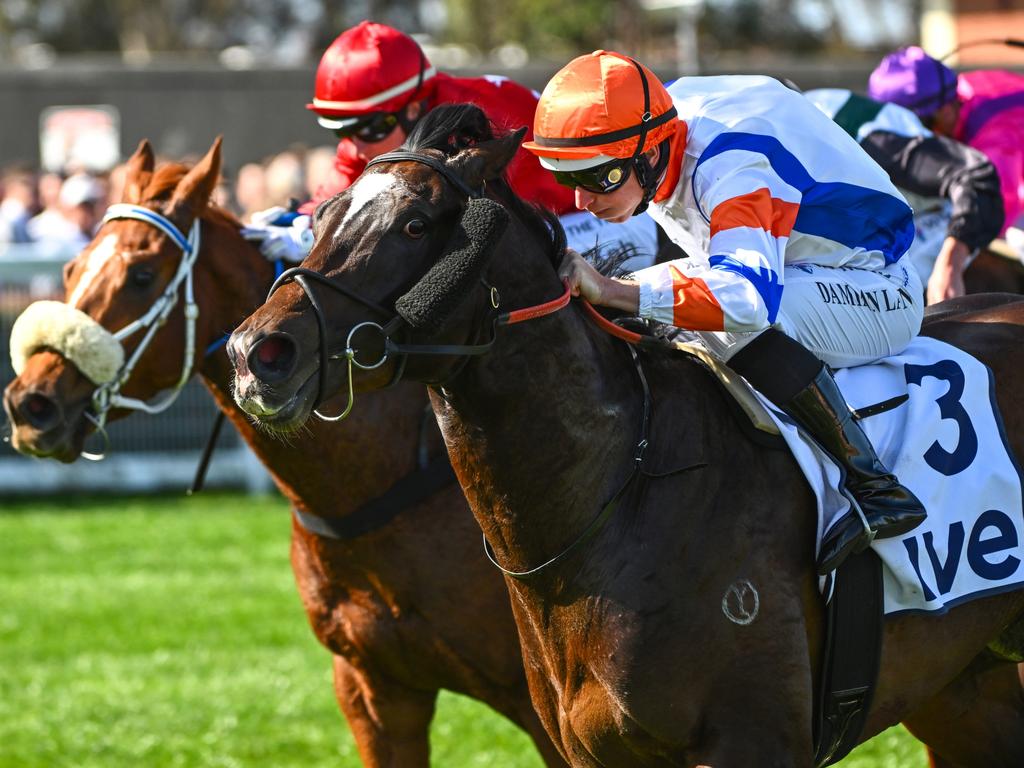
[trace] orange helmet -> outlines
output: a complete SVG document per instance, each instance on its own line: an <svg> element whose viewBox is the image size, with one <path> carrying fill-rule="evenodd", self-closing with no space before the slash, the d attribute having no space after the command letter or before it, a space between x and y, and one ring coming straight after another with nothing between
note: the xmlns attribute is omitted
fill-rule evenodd
<svg viewBox="0 0 1024 768"><path fill-rule="evenodd" d="M366 114L377 112L398 112L414 100L426 98L433 86L432 79L437 73L418 44L409 36L389 26L368 21L364 21L339 35L323 54L317 70L314 99L306 107L318 114L318 123L329 129L344 128Z"/></svg>
<svg viewBox="0 0 1024 768"><path fill-rule="evenodd" d="M528 150L538 156L545 167L554 170L577 170L601 164L614 159L635 158L674 135L678 118L672 99L658 78L644 66L622 54L599 50L572 60L549 80L541 96L535 113L534 140L523 145Z"/></svg>

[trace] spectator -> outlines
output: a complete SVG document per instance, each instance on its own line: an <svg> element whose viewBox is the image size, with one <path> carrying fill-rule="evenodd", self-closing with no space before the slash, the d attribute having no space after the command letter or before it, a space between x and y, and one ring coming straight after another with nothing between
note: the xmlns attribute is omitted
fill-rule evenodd
<svg viewBox="0 0 1024 768"><path fill-rule="evenodd" d="M238 212L243 221L249 221L252 215L269 207L266 183L266 175L263 166L258 163L248 163L240 167L235 186L235 200L238 206Z"/></svg>
<svg viewBox="0 0 1024 768"><path fill-rule="evenodd" d="M58 200L59 210L45 210L28 222L28 229L32 239L66 247L73 254L87 245L93 236L107 199L107 190L101 181L91 175L80 173L70 177L62 184Z"/></svg>
<svg viewBox="0 0 1024 768"><path fill-rule="evenodd" d="M305 160L305 190L304 199L312 199L318 189L327 185L332 177L336 150L330 146L321 146L312 149L307 152Z"/></svg>
<svg viewBox="0 0 1024 768"><path fill-rule="evenodd" d="M26 227L29 220L35 212L36 202L35 185L33 175L26 170L11 170L4 174L2 182L3 192L0 198L0 243L25 243L31 241Z"/></svg>
<svg viewBox="0 0 1024 768"><path fill-rule="evenodd" d="M295 200L300 202L304 200L305 183L303 161L296 152L287 150L275 156L268 163L265 170L265 177L267 200L271 206L278 206L289 207L291 201Z"/></svg>

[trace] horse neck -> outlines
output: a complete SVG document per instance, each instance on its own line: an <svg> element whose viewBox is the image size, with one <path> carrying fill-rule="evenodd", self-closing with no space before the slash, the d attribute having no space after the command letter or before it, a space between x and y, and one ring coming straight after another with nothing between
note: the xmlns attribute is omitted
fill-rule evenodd
<svg viewBox="0 0 1024 768"><path fill-rule="evenodd" d="M477 519L503 564L516 568L531 567L552 556L578 535L632 472L634 450L640 438L643 394L626 346L593 327L575 303L554 315L499 329L494 351L473 363L446 388L447 400L436 394L432 398L452 460ZM503 309L518 309L550 300L561 291L553 266L546 262L528 263L520 247L517 253L495 254L495 260L509 267L489 277L501 293Z"/></svg>
<svg viewBox="0 0 1024 768"><path fill-rule="evenodd" d="M231 391L233 371L222 346L204 358L196 368L216 402L273 477L276 484L294 506L306 512L326 516L343 516L387 490L395 481L414 468L422 416L427 400L422 386L409 384L387 393L373 393L360 397L359 406L346 421L330 424L314 419L300 432L285 439L257 429L235 403ZM244 240L234 228L208 227L204 234L204 243L197 270L197 301L200 306L200 327L209 329L207 342L227 333L262 304L274 279L274 265L268 262L253 245ZM200 355L205 347L198 342Z"/></svg>

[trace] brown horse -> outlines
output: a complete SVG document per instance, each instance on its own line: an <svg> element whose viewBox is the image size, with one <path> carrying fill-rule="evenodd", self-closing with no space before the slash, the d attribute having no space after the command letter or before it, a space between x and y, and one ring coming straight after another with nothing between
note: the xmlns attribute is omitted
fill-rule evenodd
<svg viewBox="0 0 1024 768"><path fill-rule="evenodd" d="M968 294L998 292L1024 294L1024 267L1019 260L1002 255L990 250L982 250L964 273L965 288Z"/></svg>
<svg viewBox="0 0 1024 768"><path fill-rule="evenodd" d="M353 377L357 393L385 385L404 365L404 376L433 384L431 397L456 472L497 562L519 573L554 559L531 578L507 578L535 705L562 754L575 766L682 766L806 768L812 765L812 708L822 646L822 608L814 567L815 503L792 457L754 442L712 376L694 362L648 350L638 352L655 404L643 464L657 478L632 485L645 399L626 346L596 328L578 306L517 325L492 322L498 309L534 307L563 293L554 266L561 257L551 224L511 196L499 178L522 134L489 140L486 120L476 107L436 109L413 131L405 148L371 165L350 191L322 206L315 218L316 244L303 266L322 275L335 291L303 272L304 286L288 281L231 336L228 354L240 362L235 399L277 409L265 422L285 431L302 423L320 394L321 358L331 360L323 384L333 393ZM1014 592L963 604L942 617L902 615L886 620L879 682L863 740L902 720L949 765L989 767L1024 765L1024 701L1017 666L987 649L1019 650L1024 593ZM971 349L996 371L1000 404L1015 450L1024 451L1024 396L1016 379L1024 362L1024 301L1012 296L994 310L978 296L960 311L938 316L929 331ZM761 593L757 620L742 623L727 618L723 600L744 582ZM466 196L482 188L501 203L509 222L502 235L500 207ZM321 327L304 293L308 289L322 308Z"/></svg>
<svg viewBox="0 0 1024 768"><path fill-rule="evenodd" d="M299 592L317 638L334 653L335 691L366 766L428 766L428 730L439 689L450 689L483 701L527 731L549 765L563 765L531 706L506 588L480 552L478 530L456 482L409 507L381 529L344 541L314 535L293 521L291 558ZM295 507L312 516L343 520L367 501L378 497L415 469L427 396L422 385L406 384L366 399L364 408L343 424L316 422L284 443L256 427L230 400L231 367L222 349L202 357L202 351L261 303L274 278L274 266L240 235L237 220L208 202L220 170L220 141L193 169L169 163L156 168L149 144L143 141L129 163L126 202L166 215L183 233L198 216L203 236L194 276L198 318L195 371ZM68 298L87 280L92 282L76 296L77 306L112 332L140 316L163 290L183 255L170 238L148 223L119 218L105 223L92 243L64 270ZM77 457L91 426L84 416L91 410L95 386L61 355L45 350L32 354L20 376L8 386L3 401L13 425L13 443L21 452L71 461ZM182 309L179 305L141 358L123 393L144 400L175 384L181 372L184 339ZM431 417L428 447L433 457L444 450ZM117 254L96 270L98 248Z"/></svg>

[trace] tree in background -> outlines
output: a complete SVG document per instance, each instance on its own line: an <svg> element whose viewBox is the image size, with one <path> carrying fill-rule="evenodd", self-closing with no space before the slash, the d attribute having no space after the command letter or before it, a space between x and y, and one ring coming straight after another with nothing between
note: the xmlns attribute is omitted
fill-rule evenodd
<svg viewBox="0 0 1024 768"><path fill-rule="evenodd" d="M555 62L599 48L621 49L651 60L673 58L675 18L672 11L648 12L643 0L349 0L340 3L329 0L0 0L0 57L45 67L45 56L32 62L17 52L43 48L50 53L117 52L128 62L142 63L159 54L221 55L225 63L243 66L259 63L304 65L315 61L338 33L367 17L441 43L453 44L486 57L510 44L535 61ZM839 52L910 42L916 31L891 19L918 19L923 0L706 0L701 11L699 47L704 58L724 52L777 54ZM228 60L223 55L233 50L237 57Z"/></svg>

